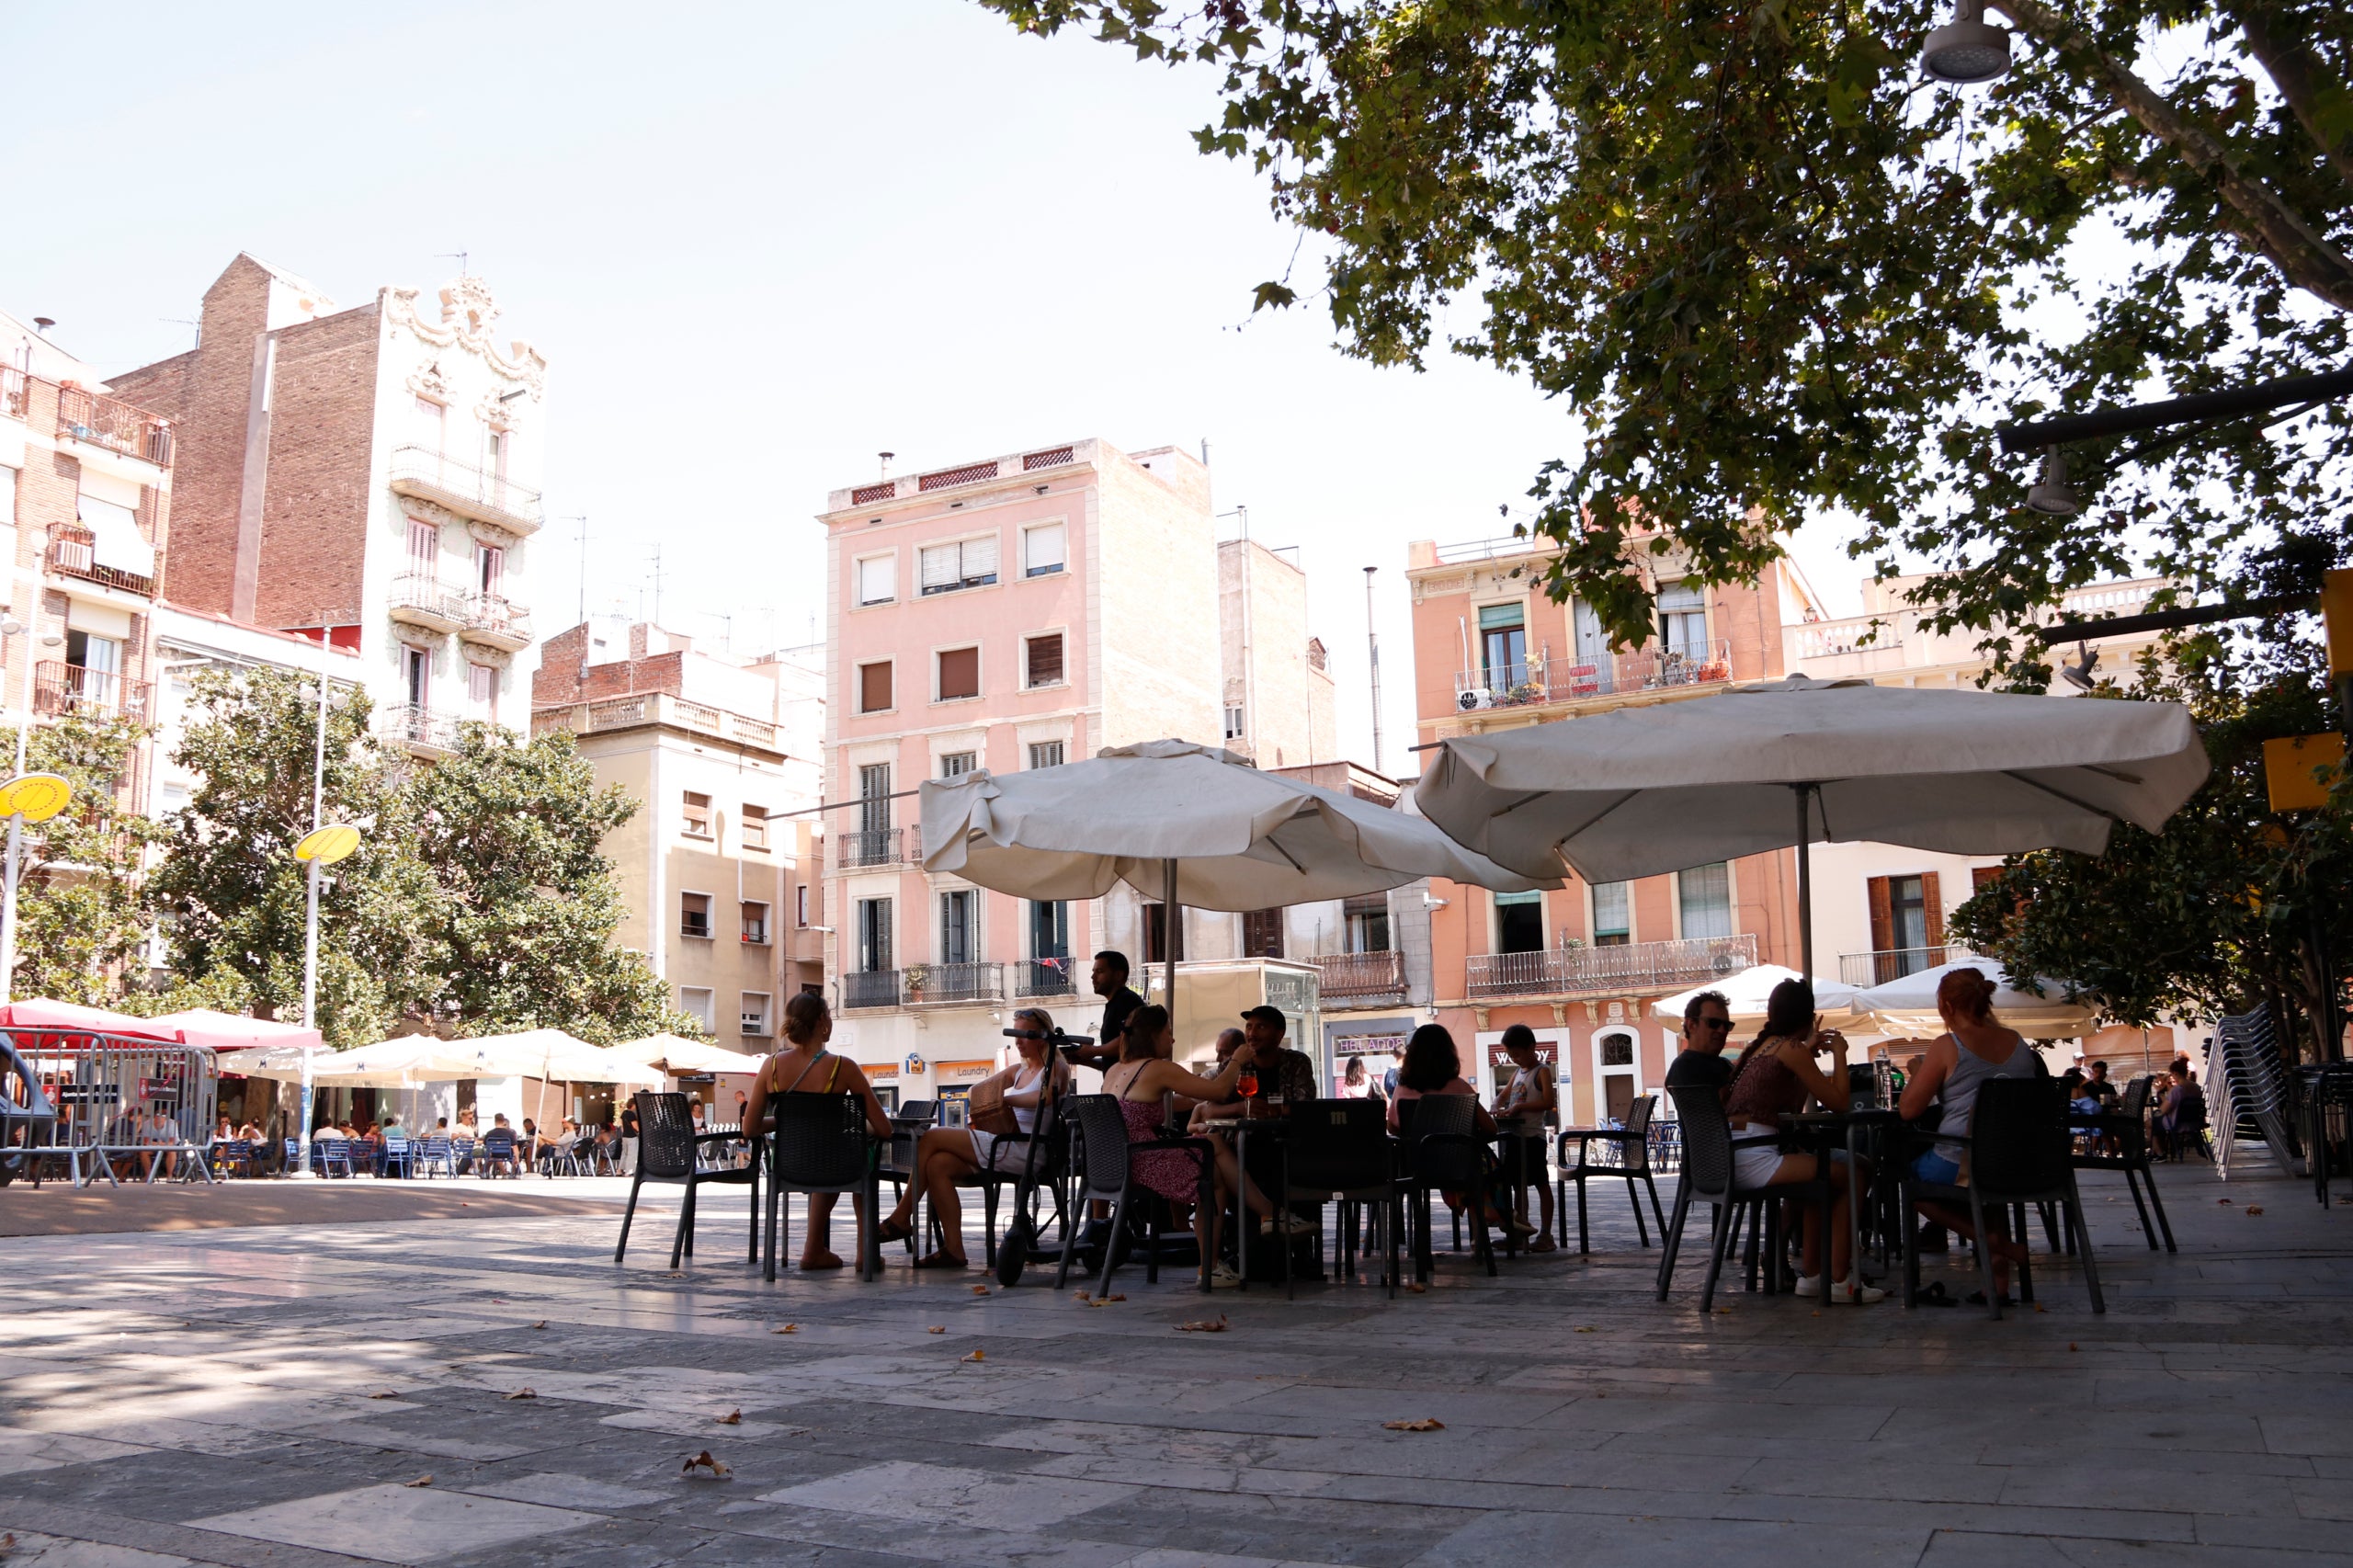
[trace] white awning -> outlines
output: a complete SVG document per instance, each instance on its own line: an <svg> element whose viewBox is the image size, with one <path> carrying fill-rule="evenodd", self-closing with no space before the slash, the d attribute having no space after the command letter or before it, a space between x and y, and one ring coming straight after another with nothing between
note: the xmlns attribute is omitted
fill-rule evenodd
<svg viewBox="0 0 2353 1568"><path fill-rule="evenodd" d="M94 558L97 563L148 577L154 574L154 550L140 535L134 512L129 507L85 494L79 497L78 510L82 524L95 535Z"/></svg>

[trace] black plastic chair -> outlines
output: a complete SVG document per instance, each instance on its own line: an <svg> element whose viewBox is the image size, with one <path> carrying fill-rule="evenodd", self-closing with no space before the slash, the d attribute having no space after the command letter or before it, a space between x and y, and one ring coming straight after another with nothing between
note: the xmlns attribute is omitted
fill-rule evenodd
<svg viewBox="0 0 2353 1568"><path fill-rule="evenodd" d="M1205 1208L1216 1200L1211 1171L1215 1153L1207 1139L1163 1138L1131 1144L1118 1097L1109 1094L1066 1096L1066 1112L1077 1130L1082 1174L1069 1210L1073 1225L1087 1203L1098 1201L1110 1205L1109 1222L1101 1233L1101 1258L1096 1295L1107 1295L1113 1272L1128 1249L1130 1226L1140 1219L1146 1228L1146 1282L1156 1283L1168 1207L1147 1188L1141 1212L1131 1207L1136 1194L1131 1156L1136 1152L1174 1150L1188 1153L1199 1166L1197 1202ZM1066 1284L1078 1247L1066 1239L1059 1262L1056 1289ZM1214 1260L1201 1258L1200 1290L1210 1290L1209 1271Z"/></svg>
<svg viewBox="0 0 2353 1568"><path fill-rule="evenodd" d="M684 1186L685 1193L674 1241L671 1267L678 1268L682 1256L692 1256L697 1190L705 1184L750 1187L747 1263L759 1260L758 1201L759 1163L756 1140L754 1160L745 1168L703 1168L697 1158L699 1143L733 1138L733 1134L697 1134L693 1130L686 1094L642 1091L633 1096L641 1129L636 1165L614 1261L622 1262L640 1190L647 1182Z"/></svg>
<svg viewBox="0 0 2353 1568"><path fill-rule="evenodd" d="M1465 1194L1465 1204L1458 1215L1468 1215L1472 1228L1474 1257L1483 1261L1491 1277L1498 1273L1487 1215L1489 1179L1487 1142L1477 1133L1478 1101L1469 1095L1424 1095L1400 1107L1402 1149L1400 1192L1413 1214L1415 1278L1425 1281L1433 1270L1430 1194L1453 1190Z"/></svg>
<svg viewBox="0 0 2353 1568"><path fill-rule="evenodd" d="M1821 1176L1809 1182L1745 1187L1736 1181L1735 1151L1779 1142L1777 1134L1733 1137L1718 1091L1711 1085L1685 1085L1668 1090L1677 1106L1683 1165L1675 1206L1665 1230L1655 1298L1666 1300L1691 1206L1698 1200L1711 1205L1711 1255L1701 1293L1701 1312L1710 1311L1723 1261L1739 1234L1742 1212L1754 1210L1754 1221L1765 1238L1765 1292L1779 1293L1782 1258L1778 1217L1782 1199L1810 1199L1824 1210L1824 1251L1829 1247L1828 1213L1834 1184Z"/></svg>
<svg viewBox="0 0 2353 1568"><path fill-rule="evenodd" d="M1958 1151L1969 1179L1966 1187L1929 1183L1917 1176L1911 1160L1903 1163L1902 1181L1906 1211L1923 1200L1952 1208L1968 1206L1975 1232L1982 1286L1992 1317L2001 1318L2001 1296L1995 1286L1986 1218L2010 1206L2060 1204L2083 1265L2095 1313L2106 1311L2075 1176L2066 1091L2057 1079L1987 1079L1980 1085L1967 1137L1940 1132L1915 1135L1941 1148ZM1908 1308L1917 1301L1919 1268L1914 1225L1904 1225L1904 1303ZM2020 1300L2033 1301L2030 1261L2018 1263Z"/></svg>
<svg viewBox="0 0 2353 1568"><path fill-rule="evenodd" d="M2091 1131L2097 1138L2116 1140L2118 1153L2104 1153L2096 1142L2091 1152L2071 1152L2071 1163L2076 1170L2120 1170L2126 1177L2150 1251L2157 1250L2162 1230L2164 1251L2178 1251L2156 1187L2145 1119L2152 1080L2140 1076L2128 1085L2120 1096L2117 1111L2088 1119L2077 1118L2072 1121L2075 1129ZM2141 1184L2148 1187L2144 1204ZM2153 1209L2156 1224L2151 1224Z"/></svg>
<svg viewBox="0 0 2353 1568"><path fill-rule="evenodd" d="M851 1195L858 1230L858 1277L862 1282L872 1279L879 1246L874 1237L878 1217L880 1143L867 1128L864 1101L858 1095L790 1092L767 1101L774 1119L769 1140L764 1278L774 1282L779 1249L790 1238L782 1219L783 1199L786 1193Z"/></svg>
<svg viewBox="0 0 2353 1568"><path fill-rule="evenodd" d="M1335 1201L1344 1205L1343 1223L1338 1227L1341 1273L1348 1273L1353 1264L1355 1228L1346 1211L1365 1204L1380 1205L1389 1254L1384 1278L1391 1297L1398 1292L1404 1199L1397 1179L1397 1153L1387 1131L1385 1105L1370 1099L1334 1099L1313 1100L1291 1108L1284 1136L1279 1142L1280 1173L1276 1205L1277 1215L1290 1214L1294 1203ZM1287 1296L1296 1296L1289 1237L1282 1247Z"/></svg>
<svg viewBox="0 0 2353 1568"><path fill-rule="evenodd" d="M1063 1109L1071 1095L1052 1093L1051 1086L1040 1106L1034 1131L1018 1141L1024 1151L1023 1168L1019 1174L982 1171L965 1184L982 1187L986 1196L986 1262L1002 1286L1014 1286L1030 1262L1058 1262L1072 1240L1072 1212L1066 1190L1074 1129ZM1050 1200L1053 1208L1059 1243L1051 1248L1040 1242L1043 1208ZM1012 1185L1012 1199L1002 1236L995 1226L1000 1197L1006 1183Z"/></svg>
<svg viewBox="0 0 2353 1568"><path fill-rule="evenodd" d="M1663 1245L1667 1226L1655 1191L1649 1132L1656 1097L1645 1095L1634 1101L1620 1129L1574 1129L1559 1134L1556 1214L1558 1245L1567 1244L1567 1188L1575 1184L1579 1253L1589 1253L1586 1183L1588 1179L1624 1179L1643 1246L1651 1245L1643 1212L1641 1188L1648 1189L1653 1218L1656 1218ZM1594 1158L1596 1143L1615 1148L1617 1163L1602 1164ZM1578 1147L1573 1163L1568 1148L1573 1141Z"/></svg>

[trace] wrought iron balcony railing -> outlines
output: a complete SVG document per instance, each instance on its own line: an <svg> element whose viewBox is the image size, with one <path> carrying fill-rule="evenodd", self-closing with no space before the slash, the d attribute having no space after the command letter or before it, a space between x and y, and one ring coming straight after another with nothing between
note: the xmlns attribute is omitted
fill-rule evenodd
<svg viewBox="0 0 2353 1568"><path fill-rule="evenodd" d="M511 482L501 473L488 472L449 457L431 448L412 445L394 449L391 458L389 483L395 493L436 503L459 515L525 534L536 532L543 524L541 492Z"/></svg>
<svg viewBox="0 0 2353 1568"><path fill-rule="evenodd" d="M1839 958L1841 983L1867 988L1973 956L1973 950L1960 943L1947 942L1942 944L1843 954Z"/></svg>
<svg viewBox="0 0 2353 1568"><path fill-rule="evenodd" d="M1756 963L1756 936L1751 932L1733 936L1471 956L1467 961L1467 992L1472 1000L1506 996L1582 995L1677 990L1737 972Z"/></svg>
<svg viewBox="0 0 2353 1568"><path fill-rule="evenodd" d="M151 598L155 596L154 577L96 562L97 538L91 530L78 527L60 526L51 529L47 559L48 566L52 572Z"/></svg>
<svg viewBox="0 0 2353 1568"><path fill-rule="evenodd" d="M901 971L893 970L846 972L840 976L842 1004L845 1009L893 1007L899 1006Z"/></svg>
<svg viewBox="0 0 2353 1568"><path fill-rule="evenodd" d="M900 829L885 829L846 832L835 835L838 866L844 869L897 865L901 860Z"/></svg>
<svg viewBox="0 0 2353 1568"><path fill-rule="evenodd" d="M1353 1001L1404 995L1406 983L1402 952L1392 950L1326 955L1312 960L1320 971L1320 995L1324 1002Z"/></svg>
<svg viewBox="0 0 2353 1568"><path fill-rule="evenodd" d="M172 434L169 423L130 403L75 387L60 387L57 426L58 435L101 447L161 466L169 466L172 460Z"/></svg>
<svg viewBox="0 0 2353 1568"><path fill-rule="evenodd" d="M46 716L76 714L103 719L124 718L144 721L151 687L143 683L126 682L118 673L56 662L41 662L35 666L34 703L37 713Z"/></svg>

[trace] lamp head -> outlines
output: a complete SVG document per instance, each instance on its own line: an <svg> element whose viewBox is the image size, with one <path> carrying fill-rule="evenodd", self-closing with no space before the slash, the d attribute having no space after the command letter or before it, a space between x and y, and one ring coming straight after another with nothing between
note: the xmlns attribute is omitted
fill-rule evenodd
<svg viewBox="0 0 2353 1568"><path fill-rule="evenodd" d="M1925 73L1933 79L1955 85L1972 85L1997 80L2010 69L2010 36L2007 30L1984 22L1982 0L1959 0L1954 20L1931 31L1923 48L1922 64Z"/></svg>
<svg viewBox="0 0 2353 1568"><path fill-rule="evenodd" d="M2096 689L2097 682L2094 674L2098 663L2098 653L2089 648L2087 642L2078 642L2078 664L2073 665L2062 664L2061 675L2071 684L2085 691Z"/></svg>
<svg viewBox="0 0 2353 1568"><path fill-rule="evenodd" d="M2046 448L2040 481L2029 488L2026 501L2029 508L2047 515L2065 517L2075 515L2081 507L2075 487L2067 481L2064 459L2060 448Z"/></svg>

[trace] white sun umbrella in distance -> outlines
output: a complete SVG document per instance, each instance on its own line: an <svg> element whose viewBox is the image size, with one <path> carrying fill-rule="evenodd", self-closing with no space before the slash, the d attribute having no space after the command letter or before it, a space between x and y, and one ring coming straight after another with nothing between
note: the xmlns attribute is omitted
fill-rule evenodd
<svg viewBox="0 0 2353 1568"><path fill-rule="evenodd" d="M1725 996L1735 1028L1751 1029L1763 1023L1772 989L1786 980L1801 978L1800 971L1786 966L1769 963L1757 965L1658 1000L1653 1006L1654 1016L1680 1023L1690 999L1709 990ZM1867 1012L1859 1003L1859 988L1815 978L1813 983L1816 1008L1824 1028L1845 1028L1864 1020Z"/></svg>
<svg viewBox="0 0 2353 1568"><path fill-rule="evenodd" d="M1089 760L999 776L983 771L922 784L923 868L1018 897L1044 902L1099 898L1121 881L1175 910L1184 906L1239 912L1371 893L1429 876L1512 892L1559 886L1559 872L1522 875L1469 850L1418 816L1256 768L1228 751L1177 739L1105 749ZM1175 946L1167 943L1167 995L1175 996Z"/></svg>
<svg viewBox="0 0 2353 1568"><path fill-rule="evenodd" d="M610 1049L631 1062L665 1065L671 1073L724 1073L744 1074L756 1071L764 1057L665 1032L622 1043Z"/></svg>
<svg viewBox="0 0 2353 1568"><path fill-rule="evenodd" d="M1812 973L1810 842L1875 841L1951 854L1993 855L2053 847L2099 854L2120 821L2156 833L2207 778L2210 763L2188 710L2174 703L1887 687L1794 676L1706 698L1619 709L1589 717L1444 741L1415 790L1422 812L1463 844L1526 875L1554 875L1564 864L1593 882L1612 882L1797 846L1802 966Z"/></svg>
<svg viewBox="0 0 2353 1568"><path fill-rule="evenodd" d="M2042 994L2014 985L1995 959L1973 957L1907 974L1859 993L1859 1002L1881 1031L1895 1036L1936 1036L1946 1029L1937 1007L1937 990L1946 975L1959 969L1976 969L1994 980L1996 989L1991 1004L1996 1022L2030 1039L2075 1039L2097 1031L2100 1014L2097 1004L2087 1000L2068 1001L2063 983L2039 976L2034 982Z"/></svg>
<svg viewBox="0 0 2353 1568"><path fill-rule="evenodd" d="M598 1047L558 1028L543 1028L502 1035L480 1037L449 1042L455 1049L474 1052L481 1076L528 1076L546 1082L578 1082L660 1086L661 1073L620 1052Z"/></svg>
<svg viewBox="0 0 2353 1568"><path fill-rule="evenodd" d="M483 1067L477 1056L464 1049L471 1041L445 1041L428 1035L395 1038L347 1051L311 1053L282 1047L233 1051L218 1057L220 1071L300 1083L304 1056L311 1056L313 1084L330 1087L406 1087L420 1083L502 1075Z"/></svg>

